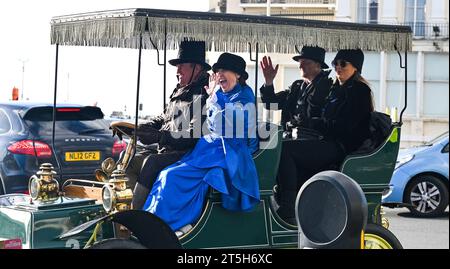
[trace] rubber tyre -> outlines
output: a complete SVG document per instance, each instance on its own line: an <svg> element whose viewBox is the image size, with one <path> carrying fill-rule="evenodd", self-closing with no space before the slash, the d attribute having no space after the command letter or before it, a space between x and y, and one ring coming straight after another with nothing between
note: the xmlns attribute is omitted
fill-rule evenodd
<svg viewBox="0 0 450 269"><path fill-rule="evenodd" d="M449 201L449 197L448 188L441 180L431 175L423 175L415 178L410 182L405 190L405 203L414 205L408 208L415 217L429 218L436 217L443 215ZM431 208L427 202L419 194L424 194L428 196L431 189L431 194L430 201L438 202L436 208ZM421 200L417 201L412 201L411 196L414 192L416 197L421 198ZM419 185L421 187L419 190Z"/></svg>
<svg viewBox="0 0 450 269"><path fill-rule="evenodd" d="M366 249L403 249L402 245L395 235L390 231L380 225L371 223L367 224L364 235L365 246L363 247Z"/></svg>
<svg viewBox="0 0 450 269"><path fill-rule="evenodd" d="M88 248L91 249L147 249L143 245L138 242L132 240L126 239L121 239L114 238L110 239L106 239L96 243L90 247Z"/></svg>

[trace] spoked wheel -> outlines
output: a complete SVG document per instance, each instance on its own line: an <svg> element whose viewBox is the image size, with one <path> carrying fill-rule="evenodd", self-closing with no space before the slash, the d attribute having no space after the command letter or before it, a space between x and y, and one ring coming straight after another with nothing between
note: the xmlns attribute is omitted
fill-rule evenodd
<svg viewBox="0 0 450 269"><path fill-rule="evenodd" d="M370 223L366 227L364 237L364 248L367 249L404 249L400 242L392 232L385 228L380 225Z"/></svg>
<svg viewBox="0 0 450 269"><path fill-rule="evenodd" d="M412 205L412 207L408 208L414 216L421 217L436 217L442 215L448 204L449 195L448 190L444 183L436 177L429 175L422 175L411 181L405 191L405 202Z"/></svg>

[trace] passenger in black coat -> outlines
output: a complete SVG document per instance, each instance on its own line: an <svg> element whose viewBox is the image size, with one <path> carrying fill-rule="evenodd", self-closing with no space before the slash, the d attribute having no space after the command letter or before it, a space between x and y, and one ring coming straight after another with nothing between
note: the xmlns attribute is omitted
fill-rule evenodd
<svg viewBox="0 0 450 269"><path fill-rule="evenodd" d="M336 80L330 91L320 117L311 118L310 126L323 134L323 139L283 141L283 145L279 170L279 181L277 194L280 207L277 213L289 223L295 224L295 213L294 209L297 193L303 183L316 173L328 169L331 165L340 163L346 155L357 149L362 144L364 140L370 137L369 127L370 121L370 114L374 110L371 90L366 80L360 75L365 54L360 50L340 50L332 63L336 72Z"/></svg>
<svg viewBox="0 0 450 269"><path fill-rule="evenodd" d="M278 70L278 64L274 68L270 57L265 56L260 64L265 78L265 83L260 89L262 102L265 104L266 109L275 109L274 104L277 110L282 109L282 117L281 121L284 131L283 137L292 137L292 129L300 127L311 128L309 121L312 117L320 117L327 96L332 84L332 80L328 78L330 71L325 71L322 69L328 69L328 65L324 62L325 56L325 50L319 47L314 47L304 46L299 55L292 58L299 63L300 75L302 79L296 81L286 90L275 93L274 89L273 82Z"/></svg>
<svg viewBox="0 0 450 269"><path fill-rule="evenodd" d="M209 75L207 71L212 68L205 61L205 43L201 41L183 41L180 45L178 58L170 60L170 64L177 67L177 75L178 83L172 94L163 114L153 118L146 123L138 125L137 134L140 142L146 145L156 144L157 148L142 151L136 154L126 170L131 186L135 183L132 204L133 208L142 208L155 179L161 170L181 159L184 154L194 147L197 141L202 135L202 127L206 117L202 111L208 95L203 87L209 85Z"/></svg>

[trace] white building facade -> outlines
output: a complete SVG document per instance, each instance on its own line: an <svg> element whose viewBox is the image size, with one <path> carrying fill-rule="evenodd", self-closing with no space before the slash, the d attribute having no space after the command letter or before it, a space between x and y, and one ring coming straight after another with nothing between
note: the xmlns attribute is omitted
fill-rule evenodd
<svg viewBox="0 0 450 269"><path fill-rule="evenodd" d="M215 11L220 12L277 16L350 22L402 25L410 25L413 31L413 51L408 54L408 107L403 115L402 142L402 147L418 144L428 140L449 129L449 41L448 24L449 20L448 11L449 3L445 0L273 0L269 3L265 0L221 0ZM404 104L404 70L400 68L400 59L397 53L375 52L365 52L365 61L362 75L370 82L374 94L376 109L383 112L391 108L396 107L399 113ZM298 64L291 59L292 55L270 55L275 63L281 64L275 83L277 90L282 90L288 87L291 83L299 78ZM254 65L247 56L250 77L249 81L251 85L254 78ZM329 65L336 52L327 52L326 61ZM262 74L259 70L258 77L260 87L264 81ZM273 119L279 120L279 113L275 113Z"/></svg>

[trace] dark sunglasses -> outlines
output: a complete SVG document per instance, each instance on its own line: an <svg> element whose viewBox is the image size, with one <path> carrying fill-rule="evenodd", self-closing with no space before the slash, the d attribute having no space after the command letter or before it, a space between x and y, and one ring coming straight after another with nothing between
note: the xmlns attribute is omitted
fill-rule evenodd
<svg viewBox="0 0 450 269"><path fill-rule="evenodd" d="M341 68L345 68L349 62L342 60L337 60L332 62L332 66L335 67L340 66Z"/></svg>

